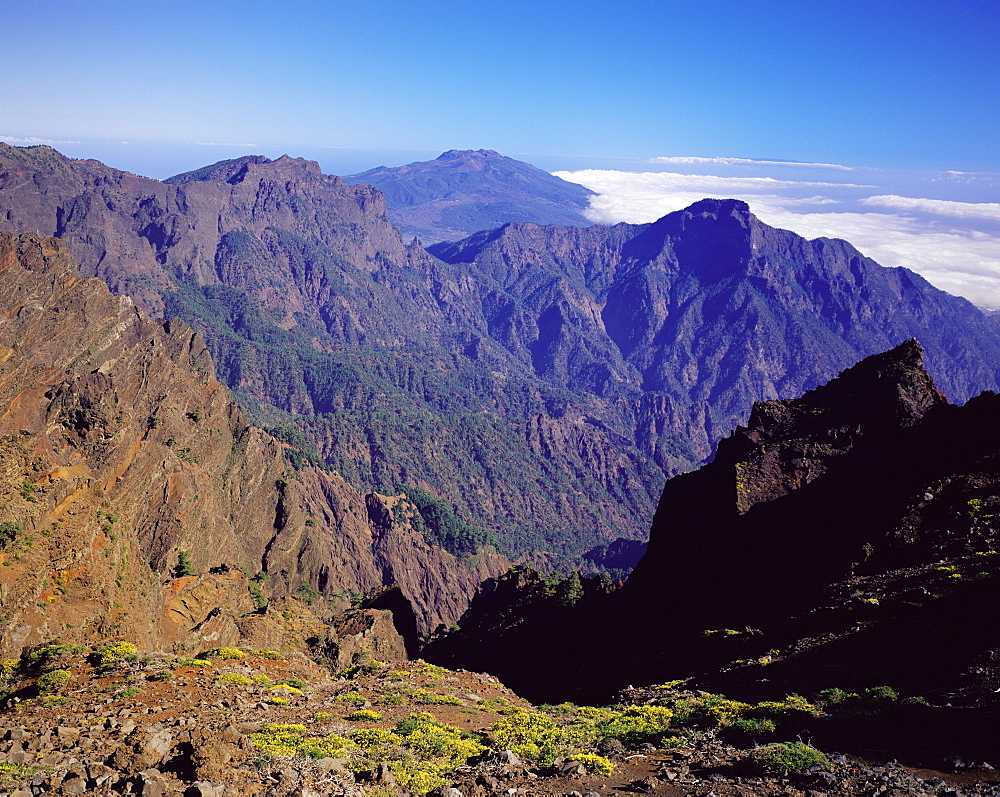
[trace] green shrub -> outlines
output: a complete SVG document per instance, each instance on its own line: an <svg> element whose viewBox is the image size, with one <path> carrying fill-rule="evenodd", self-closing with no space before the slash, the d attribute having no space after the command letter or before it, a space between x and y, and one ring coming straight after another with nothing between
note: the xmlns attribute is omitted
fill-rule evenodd
<svg viewBox="0 0 1000 797"><path fill-rule="evenodd" d="M255 608L259 610L267 606L268 602L261 585L257 580L252 579L247 582L248 591Z"/></svg>
<svg viewBox="0 0 1000 797"><path fill-rule="evenodd" d="M0 667L0 682L5 682L11 679L20 666L19 660L15 659L9 659L4 661Z"/></svg>
<svg viewBox="0 0 1000 797"><path fill-rule="evenodd" d="M769 735L775 732L777 728L777 724L773 719L765 718L737 718L732 723L731 728L737 731L753 736L764 736Z"/></svg>
<svg viewBox="0 0 1000 797"><path fill-rule="evenodd" d="M195 569L190 557L189 551L178 551L178 557L177 564L174 569L174 574L177 578L195 575Z"/></svg>
<svg viewBox="0 0 1000 797"><path fill-rule="evenodd" d="M39 694L50 694L56 692L69 681L72 676L70 671L62 669L58 669L45 674L37 683Z"/></svg>
<svg viewBox="0 0 1000 797"><path fill-rule="evenodd" d="M268 691L276 694L280 694L286 697L293 695L300 695L303 693L301 689L285 684L279 683L268 687Z"/></svg>
<svg viewBox="0 0 1000 797"><path fill-rule="evenodd" d="M238 648L223 647L209 651L204 655L208 657L213 657L228 660L238 660L246 658L246 653Z"/></svg>
<svg viewBox="0 0 1000 797"><path fill-rule="evenodd" d="M38 772L43 767L23 764L0 762L0 786L5 788L15 786L26 781Z"/></svg>
<svg viewBox="0 0 1000 797"><path fill-rule="evenodd" d="M816 698L816 702L822 706L838 705L853 697L857 697L857 695L836 687L824 689L817 693Z"/></svg>
<svg viewBox="0 0 1000 797"><path fill-rule="evenodd" d="M671 709L658 706L630 706L620 711L612 711L607 718L597 723L596 728L602 738L617 738L628 744L636 744L646 741L653 741L666 732L673 716Z"/></svg>
<svg viewBox="0 0 1000 797"><path fill-rule="evenodd" d="M581 762L585 766L589 773L602 776L610 776L613 772L615 765L607 758L600 755L588 753L581 753L573 756L574 760Z"/></svg>
<svg viewBox="0 0 1000 797"><path fill-rule="evenodd" d="M43 666L51 660L60 656L73 655L78 655L82 653L87 649L84 646L75 644L49 644L35 650L25 656L24 659L25 666L29 669L34 669Z"/></svg>
<svg viewBox="0 0 1000 797"><path fill-rule="evenodd" d="M427 712L402 719L395 731L379 728L360 729L351 734L350 738L335 735L325 736L307 736L305 725L289 724L271 724L250 735L251 742L266 753L274 757L346 758L348 768L354 771L371 770L384 762L403 788L422 794L447 783L445 776L485 749L481 743L453 726L442 724Z"/></svg>
<svg viewBox="0 0 1000 797"><path fill-rule="evenodd" d="M545 714L515 707L510 714L492 724L489 733L492 747L499 750L509 749L518 755L545 763L550 762L560 751L561 734L555 722Z"/></svg>
<svg viewBox="0 0 1000 797"><path fill-rule="evenodd" d="M4 521L0 523L0 549L5 549L7 545L15 540L19 535L23 533L23 526L20 522L12 521Z"/></svg>
<svg viewBox="0 0 1000 797"><path fill-rule="evenodd" d="M882 686L870 687L865 689L862 696L865 699L873 701L894 701L898 700L899 696L897 692L889 686L884 685Z"/></svg>
<svg viewBox="0 0 1000 797"><path fill-rule="evenodd" d="M354 712L347 716L346 719L350 721L364 721L377 722L381 721L385 718L380 712L362 709Z"/></svg>
<svg viewBox="0 0 1000 797"><path fill-rule="evenodd" d="M800 742L780 742L761 746L754 749L751 754L753 760L764 772L786 774L792 771L802 771L815 764L829 765L825 755L816 749Z"/></svg>
<svg viewBox="0 0 1000 797"><path fill-rule="evenodd" d="M444 695L433 692L429 690L420 688L415 690L412 694L413 699L419 703L427 705L462 705L462 701L458 698L450 695Z"/></svg>
<svg viewBox="0 0 1000 797"><path fill-rule="evenodd" d="M703 697L691 713L692 718L704 724L726 727L752 707L750 704L729 699L721 695L708 695Z"/></svg>
<svg viewBox="0 0 1000 797"><path fill-rule="evenodd" d="M357 746L349 739L334 735L323 737L307 737L305 725L298 724L267 724L258 732L250 734L251 743L273 756L291 757L302 756L313 758L332 757L336 758L345 757L349 752L357 750Z"/></svg>
<svg viewBox="0 0 1000 797"><path fill-rule="evenodd" d="M584 595L584 589L582 579L579 571L573 573L557 585L555 591L555 599L559 605L568 607L576 604Z"/></svg>
<svg viewBox="0 0 1000 797"><path fill-rule="evenodd" d="M214 667L214 664L210 660L202 658L194 658L190 659L185 659L177 662L177 667L183 667L206 668Z"/></svg>

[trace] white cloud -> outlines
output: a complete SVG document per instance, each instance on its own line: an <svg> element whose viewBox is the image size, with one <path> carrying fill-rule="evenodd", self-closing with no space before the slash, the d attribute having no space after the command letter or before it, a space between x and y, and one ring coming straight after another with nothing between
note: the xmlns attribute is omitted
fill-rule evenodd
<svg viewBox="0 0 1000 797"><path fill-rule="evenodd" d="M744 199L749 202L790 205L828 204L838 201L827 197L784 197L776 192L820 188L843 190L869 187L854 184L785 180L768 177L722 177L711 175L689 175L667 172L630 172L591 169L571 172L554 172L555 176L584 185L597 193L585 215L596 223L616 223L622 221L641 223L652 221L669 212L679 210L704 197Z"/></svg>
<svg viewBox="0 0 1000 797"><path fill-rule="evenodd" d="M1000 308L1000 231L991 228L1000 217L1000 204L908 198L890 194L857 198L857 185L781 180L765 177L742 178L662 173L634 173L606 170L589 170L556 173L558 177L582 184L597 192L586 215L597 223L648 222L707 197L743 199L749 203L753 212L765 223L793 231L808 238L825 237L846 239L883 266L903 266L916 271L942 290L965 297L985 308ZM828 211L833 204L843 208L841 212ZM826 194L841 194L840 200ZM816 196L815 188L825 189ZM864 212L867 207L880 211Z"/></svg>
<svg viewBox="0 0 1000 797"><path fill-rule="evenodd" d="M974 219L983 219L1000 221L1000 203L976 203L920 198L915 198L893 195L877 195L858 200L864 205L887 208L894 210L918 212L929 214Z"/></svg>
<svg viewBox="0 0 1000 797"><path fill-rule="evenodd" d="M7 136L0 134L0 140L12 145L24 145L28 146L43 145L54 145L79 144L83 142L77 140L64 140L44 138L31 136L25 137Z"/></svg>
<svg viewBox="0 0 1000 797"><path fill-rule="evenodd" d="M837 164L753 159L733 157L666 156L650 158L649 163L705 165L755 165L824 168L849 171L853 171L853 167Z"/></svg>
<svg viewBox="0 0 1000 797"><path fill-rule="evenodd" d="M937 287L954 294L964 296L980 306L992 309L1000 308L1000 237L976 230L954 228L945 230L934 230L924 220L887 213L799 213L776 208L762 209L756 214L768 224L792 230L808 238L825 237L846 239L868 256L885 266L903 266L919 273Z"/></svg>

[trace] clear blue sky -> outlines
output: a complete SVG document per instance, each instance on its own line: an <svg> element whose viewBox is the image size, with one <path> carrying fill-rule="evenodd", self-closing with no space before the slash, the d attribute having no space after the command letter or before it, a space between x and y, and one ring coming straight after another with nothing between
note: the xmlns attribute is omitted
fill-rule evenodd
<svg viewBox="0 0 1000 797"><path fill-rule="evenodd" d="M379 2L180 0L167 3L142 0L1 0L0 136L29 138L227 143L267 154L332 147L406 151L400 163L451 148L490 148L552 168L579 166L564 156L641 159L669 155L716 155L841 163L857 166L1000 171L1000 17L994 3L976 0L875 0L835 2L816 0L617 1L611 2L384 0ZM232 155L205 148L207 154L188 168ZM140 164L111 163L155 176L167 176Z"/></svg>

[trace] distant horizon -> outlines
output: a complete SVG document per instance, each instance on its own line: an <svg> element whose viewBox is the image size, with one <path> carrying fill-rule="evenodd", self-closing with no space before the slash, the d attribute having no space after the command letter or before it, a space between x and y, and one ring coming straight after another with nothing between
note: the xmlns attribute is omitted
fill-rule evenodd
<svg viewBox="0 0 1000 797"><path fill-rule="evenodd" d="M648 222L706 197L743 199L763 222L812 238L843 238L883 266L902 266L919 273L940 289L966 298L984 310L1000 310L1000 204L991 200L1000 196L1000 174L951 170L873 169L846 163L805 163L777 157L762 160L733 155L654 155L644 158L515 154L498 152L502 155L524 161L597 192L586 215L595 223ZM338 148L253 147L240 144L186 144L174 142L117 142L7 136L0 131L0 139L15 146L48 145L70 158L98 160L114 168L160 180L222 161L255 154L275 159L285 154L317 161L325 174L351 175L382 165L391 168L418 161L429 161L452 149L495 149L491 147L445 147L433 150Z"/></svg>

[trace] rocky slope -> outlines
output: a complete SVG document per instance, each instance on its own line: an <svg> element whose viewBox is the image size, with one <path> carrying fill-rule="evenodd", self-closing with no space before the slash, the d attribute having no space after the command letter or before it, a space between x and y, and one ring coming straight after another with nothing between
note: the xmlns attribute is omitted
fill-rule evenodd
<svg viewBox="0 0 1000 797"><path fill-rule="evenodd" d="M593 192L582 186L562 180L529 164L499 154L491 150L449 150L434 160L414 163L399 167L379 167L343 178L349 185L368 184L375 186L385 195L390 217L405 236L417 236L425 243L459 240L480 230L491 229L510 222L587 226L591 223L582 215Z"/></svg>
<svg viewBox="0 0 1000 797"><path fill-rule="evenodd" d="M158 322L147 319L127 297L113 296L100 280L79 276L63 242L0 232L0 414L2 521L0 597L4 607L0 646L7 654L53 637L82 642L113 635L131 640L145 649L179 649L236 642L245 632L240 618L268 599L300 594L326 613L349 606L350 600L396 584L414 608L422 631L454 620L481 579L506 568L506 560L489 552L460 560L430 543L410 523L415 508L403 498L359 493L335 474L312 466L289 467L283 444L252 426L214 375L212 360L199 335L181 321Z"/></svg>
<svg viewBox="0 0 1000 797"><path fill-rule="evenodd" d="M739 728L740 715L777 718L774 734L783 739L849 715L847 708L794 697L749 706L711 694L668 687L627 690L613 706L598 708L568 704L535 708L489 676L409 662L366 661L337 677L302 657L277 650L216 650L197 660L163 655L137 658L121 645L91 651L66 644L34 649L4 665L0 712L7 730L0 742L0 788L12 795L128 794L227 797L250 794L300 797L417 794L486 796L525 793L542 797L592 793L652 793L671 796L798 795L818 790L831 795L855 795L888 789L895 795L996 795L997 772L980 760L970 765L953 759L940 771L831 752L828 756L799 742L763 743ZM859 698L869 724L891 713L918 716L934 708Z"/></svg>
<svg viewBox="0 0 1000 797"><path fill-rule="evenodd" d="M433 644L426 654L435 660L486 668L532 697L554 702L573 695L599 699L625 684L689 679L688 684L750 700L775 699L794 690L811 696L831 687L859 693L882 684L952 709L857 735L872 746L894 745L933 752L953 737L974 748L975 728L995 716L1000 678L1000 625L990 618L1000 594L999 516L1000 396L987 392L960 407L946 403L923 367L921 345L911 340L890 351L867 359L799 399L756 403L748 425L722 441L713 463L667 482L647 552L623 587L610 592L595 582L549 584L528 573L505 576L475 600L458 633ZM560 655L560 651L587 651L581 656Z"/></svg>

